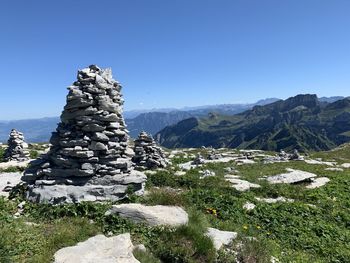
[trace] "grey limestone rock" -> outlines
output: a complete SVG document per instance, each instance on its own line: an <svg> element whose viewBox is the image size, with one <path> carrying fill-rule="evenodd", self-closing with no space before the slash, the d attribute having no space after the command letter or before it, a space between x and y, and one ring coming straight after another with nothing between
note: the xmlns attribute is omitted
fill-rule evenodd
<svg viewBox="0 0 350 263"><path fill-rule="evenodd" d="M63 248L57 251L54 256L54 263L90 263L94 262L113 263L139 263L139 261L134 257L133 252L135 248L132 243L131 238L129 233L125 233L117 236L107 237L103 235L99 235L92 237L85 241L81 242L74 246Z"/></svg>
<svg viewBox="0 0 350 263"><path fill-rule="evenodd" d="M123 101L121 93L121 85L113 79L110 69L101 69L94 64L86 68L78 71L77 80L68 89L67 101L61 116L61 121L52 136L50 141L52 145L48 153L30 164L22 178L28 185L27 199L36 202L45 202L54 204L87 201L120 200L125 197L129 185L140 195L143 191L146 177L143 173L135 171L132 163L130 154L132 150L128 145L129 137L122 114L122 107Z"/></svg>
<svg viewBox="0 0 350 263"><path fill-rule="evenodd" d="M185 210L180 207L174 206L164 206L160 205L154 206L147 206L140 204L123 204L119 205L113 205L111 209L105 213L109 215L117 214L122 217L127 218L137 223L144 223L151 226L165 225L172 226L177 226L184 225L188 223L188 215Z"/></svg>
<svg viewBox="0 0 350 263"><path fill-rule="evenodd" d="M164 168L170 163L167 159L163 150L158 146L156 144L153 138L145 132L141 132L137 138L134 143L134 149L135 155L133 158L133 162L138 166L145 167L150 169L157 168Z"/></svg>
<svg viewBox="0 0 350 263"><path fill-rule="evenodd" d="M20 162L29 160L29 156L28 145L24 140L24 138L23 133L20 132L14 129L12 129L8 140L8 146L4 154L4 157L5 161L18 161Z"/></svg>

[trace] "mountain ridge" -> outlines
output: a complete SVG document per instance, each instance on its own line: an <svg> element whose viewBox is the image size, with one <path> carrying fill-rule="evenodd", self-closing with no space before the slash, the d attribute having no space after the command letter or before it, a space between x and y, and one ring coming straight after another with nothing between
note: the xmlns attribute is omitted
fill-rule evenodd
<svg viewBox="0 0 350 263"><path fill-rule="evenodd" d="M320 102L316 95L305 94L278 101L264 106L256 106L249 110L232 116L215 114L202 118L189 119L181 121L177 124L165 128L154 136L163 147L174 148L198 147L205 146L254 149L271 150L278 150L285 149L289 150L296 149L303 151L312 150L327 150L335 147L343 143L350 141L348 134L350 130L350 98L339 100L332 103ZM178 130L180 125L182 130Z"/></svg>

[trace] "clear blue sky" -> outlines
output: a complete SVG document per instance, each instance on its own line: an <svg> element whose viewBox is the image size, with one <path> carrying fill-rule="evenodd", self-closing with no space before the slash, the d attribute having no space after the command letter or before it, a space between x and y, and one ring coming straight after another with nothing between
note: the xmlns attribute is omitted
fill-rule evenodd
<svg viewBox="0 0 350 263"><path fill-rule="evenodd" d="M115 79L122 83L126 110L145 108L176 107L226 103L249 102L268 97L284 98L301 93L315 93L321 96L350 95L350 0L159 0L62 0L56 1L40 0L2 1L0 11L0 78L0 119L17 119L59 115L65 103L66 89L75 79L77 69L93 64L105 67L112 67Z"/></svg>

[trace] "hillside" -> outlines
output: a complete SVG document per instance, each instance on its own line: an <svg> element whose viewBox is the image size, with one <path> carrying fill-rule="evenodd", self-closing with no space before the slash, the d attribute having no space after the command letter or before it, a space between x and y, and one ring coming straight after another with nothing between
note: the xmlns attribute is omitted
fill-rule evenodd
<svg viewBox="0 0 350 263"><path fill-rule="evenodd" d="M349 217L350 213L349 190L350 160L350 145L344 145L338 149L327 152L312 153L303 161L294 161L265 163L266 158L273 158L269 152L256 152L247 159L243 151L228 149L222 149L215 151L220 157L215 160L207 159L212 149L185 149L168 152L172 164L165 169L148 171L148 179L146 183L147 195L141 196L130 195L127 199L119 202L86 202L78 204L52 205L23 202L23 197L19 196L10 200L5 197L0 196L0 262L24 262L47 263L54 262L54 253L65 247L73 246L101 233L111 237L129 232L134 246L144 244L146 248L144 252L135 250L131 253L139 260L132 262L151 263L171 262L216 263L246 262L327 263L349 262L350 250L350 240ZM178 227L160 226L150 226L145 223L137 223L119 214L111 215L107 213L113 206L120 204L127 205L139 204L146 206L179 206L189 214L189 224ZM314 177L311 182L307 180L292 184L284 183L272 184L265 178L280 176L291 170ZM232 234L216 252L215 243L207 235L209 227L223 234ZM1 188L8 187L9 178L18 178L18 173L4 173L0 172L0 194L9 194ZM199 152L205 159L205 164L192 166L190 170L184 169L186 163L191 162ZM120 242L114 247L119 251L124 251L124 243ZM314 183L322 180L327 183L316 187ZM110 247L102 251L106 254L114 250ZM89 252L93 253L98 244L89 248ZM317 158L322 158L322 162L312 162ZM207 170L212 176L203 177ZM136 216L142 218L143 213L139 212ZM16 171L17 167L11 167L11 172ZM171 214L170 219L174 219L177 215ZM82 255L87 250L79 250ZM248 186L242 190L243 183Z"/></svg>
<svg viewBox="0 0 350 263"><path fill-rule="evenodd" d="M319 101L316 95L299 95L283 101L282 100L263 106L256 106L252 109L232 116L213 114L203 118L190 118L172 126L167 127L156 134L156 138L161 145L172 148L210 146L217 147L243 148L252 149L275 150L286 149L284 150L297 149L302 151L311 150L327 150L350 140L349 132L350 130L350 99L347 98L330 103Z"/></svg>
<svg viewBox="0 0 350 263"><path fill-rule="evenodd" d="M231 115L242 112L256 105L263 105L279 99L269 98L250 104L228 104L210 105L195 107L187 107L180 110L172 109L171 108L165 109L141 110L126 111L123 113L131 138L136 138L141 131L145 131L153 135L167 126L175 124L182 120L192 117L201 117L213 111L218 113ZM55 131L57 123L59 122L59 117L49 117L51 118L30 119L24 120L4 121L0 121L0 142L6 142L10 131L14 128L24 133L25 137L28 142L48 142L52 132Z"/></svg>
<svg viewBox="0 0 350 263"><path fill-rule="evenodd" d="M25 138L27 142L48 142L51 136L51 134L56 128L57 124L59 121L59 117L51 117L49 118L32 119L24 120L8 121L4 121L0 122L0 142L7 142L9 134L12 129L16 129L24 133Z"/></svg>

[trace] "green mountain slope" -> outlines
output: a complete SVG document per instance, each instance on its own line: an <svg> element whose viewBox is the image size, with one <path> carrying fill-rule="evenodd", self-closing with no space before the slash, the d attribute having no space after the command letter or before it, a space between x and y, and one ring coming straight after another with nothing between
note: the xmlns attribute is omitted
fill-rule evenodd
<svg viewBox="0 0 350 263"><path fill-rule="evenodd" d="M162 130L155 136L159 143L164 146L169 148L180 147L195 147L206 146L240 148L270 150L277 150L284 149L286 150L297 149L301 151L312 150L327 150L346 142L350 141L349 133L350 129L350 98L346 98L332 103L320 103L316 95L299 95L283 101L282 100L263 106L256 106L252 109L236 115L230 116L211 114L207 117L201 118L192 118L182 121L175 125L169 126Z"/></svg>

